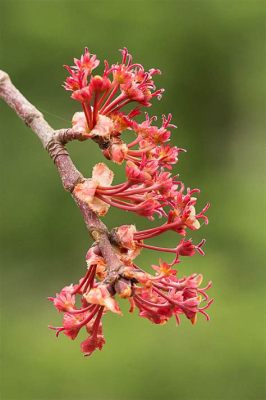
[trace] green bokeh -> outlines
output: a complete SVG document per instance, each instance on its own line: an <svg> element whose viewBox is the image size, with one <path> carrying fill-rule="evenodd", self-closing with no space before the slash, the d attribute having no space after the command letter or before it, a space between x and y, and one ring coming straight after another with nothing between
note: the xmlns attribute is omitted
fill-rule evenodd
<svg viewBox="0 0 266 400"><path fill-rule="evenodd" d="M195 241L207 238L206 256L185 260L179 267L181 273L202 272L206 280L212 279L215 302L210 310L211 322L207 323L201 319L194 327L185 319L178 329L172 321L165 326L155 326L124 309L124 318L109 314L105 317L104 326L107 343L103 352L97 352L90 358L83 358L79 351L79 338L72 343L63 335L58 341L47 328L48 323L57 324L60 319L46 299L68 283L77 281L85 271L84 256L89 245L86 231L78 211L68 194L63 191L54 167L35 136L30 132L3 102L0 106L2 195L1 229L2 301L1 326L2 330L1 399L6 400L149 400L153 399L212 400L264 400L266 396L263 380L263 282L263 266L265 258L264 210L260 209L265 195L263 191L264 148L266 74L265 51L266 29L266 5L265 1L55 1L0 1L0 67L9 72L15 84L43 113L54 127L69 127L72 115L79 107L60 86L66 75L61 66L81 54L85 45L100 58L115 62L119 57L117 49L127 45L136 60L148 68L159 67L164 73L155 80L166 92L161 102L154 101L153 114L173 113L178 129L172 134L177 145L188 149L188 153L182 155L177 169L187 186L202 188L200 206L209 199L212 205L209 211L210 225L192 235ZM91 167L103 156L94 143L71 143L71 154L84 174L90 174ZM127 222L147 227L147 221L112 210L104 220L111 227ZM157 261L157 255L147 251L139 259L139 264L145 266ZM175 244L175 237L166 235L159 240L165 245ZM122 175L116 167L118 183Z"/></svg>

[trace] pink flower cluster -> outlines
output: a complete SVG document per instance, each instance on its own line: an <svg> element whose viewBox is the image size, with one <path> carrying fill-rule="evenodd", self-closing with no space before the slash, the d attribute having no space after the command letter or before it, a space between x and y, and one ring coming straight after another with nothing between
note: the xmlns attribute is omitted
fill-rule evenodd
<svg viewBox="0 0 266 400"><path fill-rule="evenodd" d="M207 225L208 221L206 214L209 203L200 212L195 211L198 189L186 189L181 181L171 174L172 166L177 163L179 154L183 149L170 145L171 129L175 127L171 122L172 115L162 116L161 126L155 126L156 117L149 117L147 113L143 123L138 123L134 118L142 112L142 108L151 106L152 97L160 98L163 89L156 90L152 76L161 72L156 69L145 71L142 65L133 63L131 56L125 47L122 51L122 63L109 66L107 61L102 75L93 75L92 71L100 64L95 55L91 55L87 48L80 59L74 59L75 66L66 68L70 74L65 83L65 89L72 91L71 97L81 103L83 111L75 113L72 121L74 130L80 131L85 140L90 138L98 143L106 158L120 164L125 163L126 181L112 186L114 174L104 163L99 163L94 166L91 177L75 187L74 194L100 216L105 216L110 206L133 212L152 220L157 215L163 220L157 227L138 231L134 225L123 225L110 231L110 240L117 255L121 262L121 270L114 282L108 278L108 268L97 244L88 251L86 258L88 268L84 278L77 284L65 287L55 298L49 298L60 312L64 312L63 327L50 327L56 330L57 335L62 332L72 339L76 338L81 328L85 327L89 335L81 345L81 351L88 356L96 349L101 349L104 343L101 320L106 311L122 314L114 295L130 301L130 312L137 306L140 315L157 324L164 324L173 316L179 324L182 313L194 324L199 313L210 319L205 310L213 303L206 293L212 283L201 289L202 275L193 274L187 277L178 277L174 265L179 264L182 256L193 256L196 252L204 256L203 247L204 239L197 246L187 237L187 232L200 229L200 219ZM160 260L159 265L153 265L154 274L147 273L136 264L134 260L143 248L174 254L171 264ZM146 241L167 231L174 231L181 237L175 248L158 247L147 243ZM123 141L122 134L125 130L135 138L129 143ZM134 104L130 112L124 112L123 108L130 103ZM76 305L80 296L80 305Z"/></svg>

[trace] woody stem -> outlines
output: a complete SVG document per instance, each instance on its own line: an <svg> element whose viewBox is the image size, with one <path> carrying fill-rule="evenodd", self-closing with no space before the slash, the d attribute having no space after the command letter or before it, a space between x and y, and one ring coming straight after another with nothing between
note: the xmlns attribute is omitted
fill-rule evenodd
<svg viewBox="0 0 266 400"><path fill-rule="evenodd" d="M7 73L0 70L0 96L15 112L22 120L36 134L54 162L65 190L71 193L72 197L76 203L80 210L89 233L95 241L97 241L103 257L104 257L108 270L112 276L120 269L121 265L120 261L114 252L108 237L108 230L106 226L90 208L86 203L78 199L73 192L76 185L84 180L83 176L78 170L71 159L68 152L64 146L65 143L57 133L47 122L40 111L27 100L12 83Z"/></svg>

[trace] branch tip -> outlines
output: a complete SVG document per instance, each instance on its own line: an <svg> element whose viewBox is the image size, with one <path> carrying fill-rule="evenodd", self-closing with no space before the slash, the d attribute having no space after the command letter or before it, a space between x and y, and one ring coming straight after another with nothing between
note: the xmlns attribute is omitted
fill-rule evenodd
<svg viewBox="0 0 266 400"><path fill-rule="evenodd" d="M10 80L10 79L9 75L5 72L6 71L0 70L0 85L2 85L6 80Z"/></svg>

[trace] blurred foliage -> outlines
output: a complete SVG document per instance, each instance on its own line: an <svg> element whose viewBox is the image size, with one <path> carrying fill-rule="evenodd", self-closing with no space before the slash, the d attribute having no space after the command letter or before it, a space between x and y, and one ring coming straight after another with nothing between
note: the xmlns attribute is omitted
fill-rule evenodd
<svg viewBox="0 0 266 400"><path fill-rule="evenodd" d="M72 115L79 107L60 86L66 75L61 66L81 54L85 45L102 60L106 57L111 63L121 58L116 50L126 45L136 60L148 68L159 67L164 73L155 80L166 92L161 102L154 101L152 112L158 114L172 112L178 128L172 136L177 145L190 151L182 156L177 170L187 186L201 188L200 206L210 199L212 206L209 212L210 226L192 235L197 240L207 238L206 256L185 260L179 267L180 273L202 272L206 280L213 279L214 285L212 291L215 301L211 309L211 323L202 320L193 328L186 319L177 329L172 321L164 327L152 325L136 315L129 315L125 306L124 318L106 315L104 326L107 342L105 349L86 360L79 352L80 337L73 343L63 336L58 341L47 328L48 323L56 324L60 320L46 298L68 283L77 281L84 272L84 257L89 241L79 213L68 194L63 191L53 165L35 137L4 103L0 103L2 208L1 217L1 262L2 326L1 399L6 400L57 400L61 399L130 400L172 399L193 400L265 400L262 324L263 285L265 253L262 204L265 194L262 184L265 166L262 152L265 145L265 75L266 1L191 1L6 1L0 0L0 66L8 72L19 89L39 108L54 127L69 127ZM92 165L102 157L95 144L87 142L70 144L71 154L82 171L89 176ZM150 225L147 221L114 210L104 219L110 228L127 222L145 226ZM146 251L138 260L145 267L157 261L156 254ZM175 243L174 234L160 238L162 244ZM123 175L116 166L118 183Z"/></svg>

